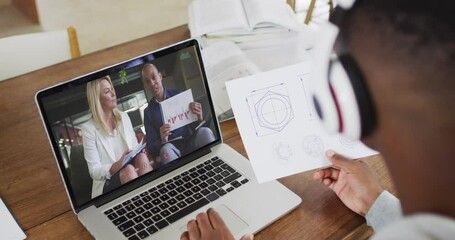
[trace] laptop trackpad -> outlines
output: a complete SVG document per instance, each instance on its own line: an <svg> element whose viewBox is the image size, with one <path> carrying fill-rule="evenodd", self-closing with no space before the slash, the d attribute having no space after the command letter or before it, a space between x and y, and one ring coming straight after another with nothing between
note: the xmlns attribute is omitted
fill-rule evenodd
<svg viewBox="0 0 455 240"><path fill-rule="evenodd" d="M226 224L228 228L232 233L234 235L239 232L247 228L248 224L235 214L233 211L223 204L215 208L215 210L219 213ZM183 232L187 230L187 228L186 223L185 225L180 227L181 232Z"/></svg>

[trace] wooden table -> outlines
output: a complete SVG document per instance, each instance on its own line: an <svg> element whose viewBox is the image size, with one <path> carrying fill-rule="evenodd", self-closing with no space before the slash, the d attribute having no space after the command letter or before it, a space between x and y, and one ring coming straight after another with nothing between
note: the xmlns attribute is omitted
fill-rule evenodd
<svg viewBox="0 0 455 240"><path fill-rule="evenodd" d="M92 239L72 211L34 100L34 95L38 90L98 69L168 45L190 37L187 26L182 26L164 32L146 37L84 56L12 79L0 82L0 147L0 196L30 239ZM365 224L364 218L355 214L345 207L332 191L311 179L312 172L306 172L280 179L280 182L302 197L303 201L299 207L257 234L255 239L356 239L368 237L372 232ZM245 151L234 120L220 124L225 142L246 156ZM364 159L378 174L385 188L394 192L390 178L381 157L375 156Z"/></svg>

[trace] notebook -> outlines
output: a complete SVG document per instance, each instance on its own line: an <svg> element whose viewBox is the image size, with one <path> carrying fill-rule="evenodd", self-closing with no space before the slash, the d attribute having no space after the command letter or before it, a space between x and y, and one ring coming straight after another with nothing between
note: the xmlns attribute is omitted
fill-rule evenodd
<svg viewBox="0 0 455 240"><path fill-rule="evenodd" d="M198 41L190 39L84 75L40 91L36 95L36 102L73 210L80 221L96 239L179 239L189 220L194 219L197 213L213 208L219 212L237 239L247 233L255 233L293 209L301 202L301 198L276 181L258 185L248 160L223 142L219 124L216 117ZM201 118L196 121L189 121L171 132L166 143L157 143L153 138L162 119L153 109L158 102L151 91L142 81L143 69L146 64L153 64L161 76L165 99L191 88L192 99L202 107ZM122 119L115 130L106 134L94 121L87 98L87 83L109 75L115 92L116 106ZM133 149L144 139L146 162L153 170L141 174L129 181L115 181L115 173L111 176L109 171L113 169L114 155L120 151L109 138L120 139L121 145ZM168 111L175 114L173 121L185 121L188 103L182 102L169 107ZM169 158L164 146L174 147L180 151L176 158ZM211 137L194 144L194 138L200 131ZM125 166L140 160L136 159ZM185 136L183 129L188 129ZM139 167L134 170L140 172Z"/></svg>

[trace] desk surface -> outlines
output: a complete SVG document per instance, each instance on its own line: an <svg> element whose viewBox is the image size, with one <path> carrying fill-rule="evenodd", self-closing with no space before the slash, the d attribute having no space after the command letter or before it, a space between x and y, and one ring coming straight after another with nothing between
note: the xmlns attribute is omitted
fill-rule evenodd
<svg viewBox="0 0 455 240"><path fill-rule="evenodd" d="M98 69L168 45L190 37L187 26L181 26L173 29L90 54L12 79L0 82L0 111L2 115L0 119L1 132L0 137L0 196L30 239L92 239L90 235L78 221L76 216L72 211L34 100L34 95L38 90ZM258 233L254 239L352 239L365 238L371 234L371 229L366 227L364 218L348 210L331 190L312 180L312 172L305 172L278 180L303 199L302 203L293 211ZM245 156L246 154L234 120L221 123L224 141ZM374 156L364 159L377 173L384 187L393 192L393 186L381 156Z"/></svg>

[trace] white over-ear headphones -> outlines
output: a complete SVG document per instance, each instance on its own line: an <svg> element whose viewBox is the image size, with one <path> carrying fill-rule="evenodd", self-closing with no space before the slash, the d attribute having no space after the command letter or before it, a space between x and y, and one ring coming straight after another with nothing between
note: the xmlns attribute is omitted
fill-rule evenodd
<svg viewBox="0 0 455 240"><path fill-rule="evenodd" d="M366 136L371 133L375 126L375 120L374 111L362 74L355 61L348 52L337 56L333 51L334 44L339 32L338 26L330 21L321 25L318 34L318 42L313 50L314 55L315 65L313 75L314 80L313 93L313 101L315 109L322 123L328 131L333 133L338 132L351 139L356 140ZM337 9L335 11L345 11L351 8L356 0L339 0Z"/></svg>

